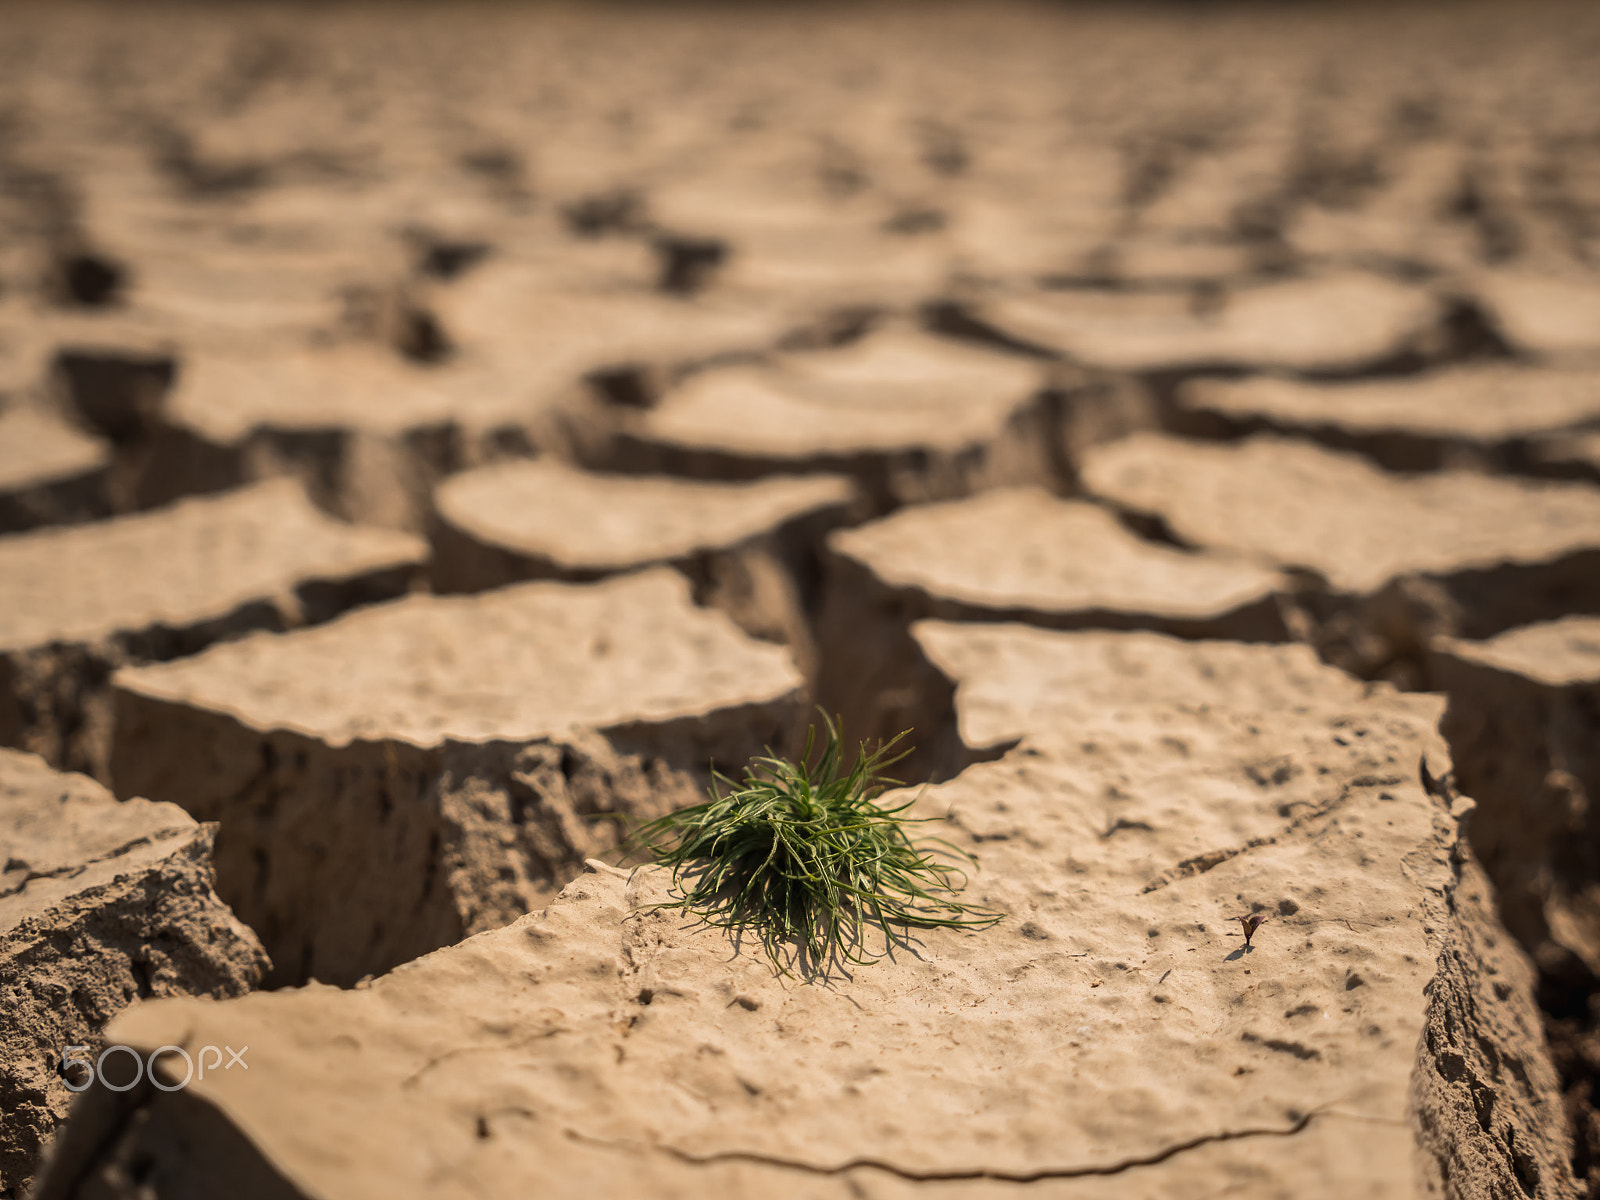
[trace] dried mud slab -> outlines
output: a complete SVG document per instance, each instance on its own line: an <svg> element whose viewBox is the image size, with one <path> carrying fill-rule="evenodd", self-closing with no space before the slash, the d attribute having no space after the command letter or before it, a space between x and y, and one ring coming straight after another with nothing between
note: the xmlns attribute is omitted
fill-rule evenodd
<svg viewBox="0 0 1600 1200"><path fill-rule="evenodd" d="M652 190L648 204L650 223L657 230L654 243L667 264L660 282L748 303L802 305L814 311L861 306L907 309L946 286L950 263L942 233L949 217L933 206L894 205L881 195L831 196L797 192L793 176L806 168L795 160L758 186L752 178L689 177L663 183ZM808 156L795 144L795 159Z"/></svg>
<svg viewBox="0 0 1600 1200"><path fill-rule="evenodd" d="M1600 371L1546 369L1516 364L1476 363L1445 368L1422 376L1334 383L1315 383L1267 376L1234 380L1195 380L1184 384L1176 394L1180 413L1193 432L1229 436L1266 431L1308 435L1331 447L1356 451L1395 471L1478 465L1526 469L1536 460L1541 439L1560 431L1600 422Z"/></svg>
<svg viewBox="0 0 1600 1200"><path fill-rule="evenodd" d="M1305 645L1254 645L1228 641L1190 641L1155 632L1054 631L1021 624L920 620L911 625L911 635L926 658L954 690L955 733L968 754L988 755L1025 737L1067 728L1083 713L1177 703L1302 713L1315 706L1354 704L1370 687L1321 662ZM1296 767L1286 758L1259 766L1263 784Z"/></svg>
<svg viewBox="0 0 1600 1200"><path fill-rule="evenodd" d="M1141 539L1126 529L1109 510L1088 502L1061 498L1036 488L1003 488L961 500L913 507L858 528L839 531L829 537L829 551L869 572L885 592L914 594L925 615L951 619L1014 619L1045 627L1141 627L1165 629L1191 636L1228 636L1249 640L1280 640L1286 635L1271 598L1282 582L1276 571L1252 561L1185 551Z"/></svg>
<svg viewBox="0 0 1600 1200"><path fill-rule="evenodd" d="M109 476L112 456L109 444L85 434L51 412L24 405L0 407L0 533L18 532L42 525L72 523L110 514Z"/></svg>
<svg viewBox="0 0 1600 1200"><path fill-rule="evenodd" d="M726 265L719 268L713 280L718 293L769 301L798 299L817 309L869 306L906 309L945 288L951 272L947 254L917 227L920 221L936 225L943 219L918 209L887 216L877 228L851 228L849 222L826 221L809 228L773 229L744 233L729 246Z"/></svg>
<svg viewBox="0 0 1600 1200"><path fill-rule="evenodd" d="M132 1001L171 996L234 997L254 989L269 965L258 940L217 898L212 889L211 852L215 826L200 825L175 806L136 799L120 804L102 787L84 776L54 772L37 756L0 749L0 989L5 995L0 1021L0 1190L22 1194L48 1142L67 1116L73 1093L60 1073L65 1047L80 1047L70 1057L94 1061L102 1048L101 1029ZM113 1056L107 1067L129 1065Z"/></svg>
<svg viewBox="0 0 1600 1200"><path fill-rule="evenodd" d="M227 1036L250 1042L249 1078L216 1074L177 1093L94 1097L64 1138L39 1197L131 1193L130 1164L149 1187L203 1191L222 1179L275 1196L752 1195L1014 1197L1018 1183L1057 1197L1183 1196L1229 1192L1282 1197L1439 1195L1560 1197L1571 1191L1553 1071L1543 1055L1528 968L1495 924L1452 815L1422 791L1413 774L1440 708L1435 698L1394 695L1305 714L1159 706L1088 721L1065 738L1027 744L921 796L918 809L982 861L966 896L1007 914L986 932L927 931L888 958L817 987L780 979L746 946L653 905L667 895L661 871L628 874L595 863L546 909L345 993L321 987L212 1005L146 1004L111 1027L133 1046ZM1252 910L1270 917L1247 952L1231 917ZM1297 770L1263 785L1250 768L1283 755Z"/></svg>
<svg viewBox="0 0 1600 1200"><path fill-rule="evenodd" d="M514 380L518 400L544 407L586 377L600 383L602 395L625 406L651 403L679 370L710 360L764 352L805 321L798 306L730 302L618 288L555 286L547 269L510 261L490 264L433 298L431 305L446 339L465 353L489 359Z"/></svg>
<svg viewBox="0 0 1600 1200"><path fill-rule="evenodd" d="M1390 672L1406 684L1425 680L1424 649L1436 635L1480 637L1567 612L1600 612L1600 491L1577 483L1531 482L1450 470L1418 478L1389 474L1358 457L1291 439L1259 436L1234 445L1211 445L1142 433L1088 452L1081 477L1089 491L1132 512L1159 517L1183 543L1248 555L1311 574L1302 598L1316 643L1329 660L1366 678Z"/></svg>
<svg viewBox="0 0 1600 1200"><path fill-rule="evenodd" d="M38 752L57 767L82 770L106 780L111 711L108 676L121 663L175 658L250 630L286 628L325 620L353 606L402 594L411 587L426 557L426 546L408 535L338 523L316 510L292 481L279 480L212 497L190 499L154 512L61 529L41 529L0 539L0 743Z"/></svg>
<svg viewBox="0 0 1600 1200"><path fill-rule="evenodd" d="M336 264L303 268L280 262L275 255L259 253L228 257L214 252L197 259L132 256L137 265L137 282L129 298L135 312L155 324L196 333L211 340L246 344L263 336L289 341L338 330L345 312Z"/></svg>
<svg viewBox="0 0 1600 1200"><path fill-rule="evenodd" d="M47 367L48 352L26 311L0 301L0 407L20 402L36 390L43 378Z"/></svg>
<svg viewBox="0 0 1600 1200"><path fill-rule="evenodd" d="M823 534L849 517L855 492L849 480L827 475L774 478L748 482L712 482L589 473L547 458L490 465L450 477L435 491L431 570L435 591L472 592L533 579L591 580L652 565L674 565L690 578L698 601L723 609L748 633L790 645L809 677L814 657L801 583L817 575L816 557Z"/></svg>
<svg viewBox="0 0 1600 1200"><path fill-rule="evenodd" d="M951 235L953 256L963 276L991 283L1082 276L1089 261L1105 258L1104 246L1119 236L1121 223L1115 194L1118 157L1112 147L1091 142L1074 145L1072 153L1083 169L1051 179L1047 195L971 195L956 208Z"/></svg>
<svg viewBox="0 0 1600 1200"><path fill-rule="evenodd" d="M828 538L825 593L818 634L823 666L818 692L825 708L844 714L845 727L873 740L914 728L925 743L904 769L912 780L951 769L937 729L948 711L948 684L932 676L910 633L911 623L924 618L965 621L1017 621L1053 629L1096 628L1161 630L1189 637L1227 637L1255 641L1283 641L1288 637L1277 602L1287 583L1275 570L1255 562L1175 549L1138 538L1105 509L1083 501L1061 499L1039 489L1006 488L951 502L917 506L855 529L837 531Z"/></svg>
<svg viewBox="0 0 1600 1200"><path fill-rule="evenodd" d="M1039 393L1044 381L1040 364L1021 357L984 350L909 328L887 327L839 348L786 355L773 364L726 367L696 374L666 395L659 405L620 427L607 458L612 465L631 471L654 470L700 478L745 479L776 472L838 472L852 476L880 511L895 504L959 496L1001 482L1044 482L1050 475L1042 448L1047 440Z"/></svg>
<svg viewBox="0 0 1600 1200"><path fill-rule="evenodd" d="M1572 617L1514 629L1486 641L1442 640L1434 652L1435 676L1451 701L1440 730L1453 746L1456 785L1479 802L1469 827L1475 851L1498 888L1505 924L1541 963L1558 972L1564 958L1575 955L1593 976L1600 976L1600 819L1594 807L1600 796L1600 618Z"/></svg>
<svg viewBox="0 0 1600 1200"><path fill-rule="evenodd" d="M276 964L274 982L330 981L345 984L514 919L549 897L590 856L616 847L623 817L651 817L695 799L707 764L738 765L767 745L785 746L795 733L801 677L785 649L745 637L723 614L693 607L687 582L675 571L657 570L592 584L530 583L474 597L417 596L352 614L320 628L242 639L187 660L118 671L112 773L119 793L174 801L199 819L219 821L218 890L261 935Z"/></svg>
<svg viewBox="0 0 1600 1200"><path fill-rule="evenodd" d="M349 520L419 531L425 526L432 486L443 476L496 452L503 445L524 448L540 437L538 411L518 404L514 384L483 364L469 361L419 365L381 348L356 345L322 350L282 348L275 352L198 351L184 356L173 387L153 425L134 486L139 504L158 504L187 493L213 491L272 476L296 476L320 506Z"/></svg>
<svg viewBox="0 0 1600 1200"><path fill-rule="evenodd" d="M1542 273L1524 269L1508 269L1478 273L1470 280L1469 289L1498 332L1513 347L1529 355L1554 360L1600 361L1600 277L1569 273Z"/></svg>
<svg viewBox="0 0 1600 1200"><path fill-rule="evenodd" d="M1019 293L987 299L975 311L976 318L1011 339L1050 350L1091 366L1121 371L1154 372L1225 367L1250 367L1312 373L1348 373L1404 358L1415 352L1442 316L1437 301L1425 291L1376 276L1348 273L1262 284L1225 291L1200 313L1185 297L1157 295L1106 299L1091 294L1051 292Z"/></svg>

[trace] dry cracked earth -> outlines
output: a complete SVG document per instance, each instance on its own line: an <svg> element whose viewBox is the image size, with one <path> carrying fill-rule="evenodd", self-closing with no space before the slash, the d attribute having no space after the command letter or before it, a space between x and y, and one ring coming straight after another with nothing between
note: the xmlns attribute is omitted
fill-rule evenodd
<svg viewBox="0 0 1600 1200"><path fill-rule="evenodd" d="M14 5L0 9L0 747L0 1197L72 1197L1196 1197L1600 1197L1600 9L1581 4L1102 6L1013 2L978 5ZM797 744L817 705L863 740L914 729L915 810L978 862L965 898L1006 914L994 928L907 935L878 962L804 981L666 908L669 879L620 857L625 829L702 796L710 769Z"/></svg>

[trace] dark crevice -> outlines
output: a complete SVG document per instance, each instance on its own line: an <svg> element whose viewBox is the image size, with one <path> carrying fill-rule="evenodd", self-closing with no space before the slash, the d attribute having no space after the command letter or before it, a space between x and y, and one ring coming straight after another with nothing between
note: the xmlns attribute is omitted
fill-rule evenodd
<svg viewBox="0 0 1600 1200"><path fill-rule="evenodd" d="M675 295L687 295L703 290L729 255L728 244L720 239L664 234L656 237L652 243L660 268L657 284L660 290Z"/></svg>
<svg viewBox="0 0 1600 1200"><path fill-rule="evenodd" d="M407 307L399 315L395 335L397 348L405 358L420 364L436 364L449 358L454 350L449 338L433 314L422 308Z"/></svg>
<svg viewBox="0 0 1600 1200"><path fill-rule="evenodd" d="M56 268L58 298L61 303L75 307L94 308L110 307L121 300L127 281L128 273L122 265L103 255L84 250L80 250L63 256Z"/></svg>
<svg viewBox="0 0 1600 1200"><path fill-rule="evenodd" d="M493 248L488 243L469 241L457 241L424 239L417 253L417 269L420 274L434 279L453 280L469 272L493 253Z"/></svg>
<svg viewBox="0 0 1600 1200"><path fill-rule="evenodd" d="M586 196L564 206L561 211L570 232L579 237L592 238L640 231L646 225L644 197L636 190L622 188Z"/></svg>

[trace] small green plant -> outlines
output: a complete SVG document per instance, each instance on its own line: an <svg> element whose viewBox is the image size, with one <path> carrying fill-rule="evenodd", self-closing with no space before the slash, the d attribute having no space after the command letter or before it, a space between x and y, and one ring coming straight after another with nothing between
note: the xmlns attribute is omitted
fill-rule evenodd
<svg viewBox="0 0 1600 1200"><path fill-rule="evenodd" d="M1003 915L955 899L968 880L965 871L947 858L974 864L970 856L940 838L914 844L904 827L936 819L905 816L915 799L886 808L876 802L885 790L901 785L881 772L910 751L893 752L905 733L869 752L863 744L853 766L846 770L839 727L823 713L826 735L819 753L813 725L798 763L768 753L748 764L740 784L715 772L709 800L649 822L635 833L635 843L672 869L673 898L659 907L683 909L739 937L752 930L776 968L786 975L794 965L813 976L839 960L860 965L885 954L893 943L891 928L984 927ZM883 950L867 947L868 925L879 927L885 935Z"/></svg>

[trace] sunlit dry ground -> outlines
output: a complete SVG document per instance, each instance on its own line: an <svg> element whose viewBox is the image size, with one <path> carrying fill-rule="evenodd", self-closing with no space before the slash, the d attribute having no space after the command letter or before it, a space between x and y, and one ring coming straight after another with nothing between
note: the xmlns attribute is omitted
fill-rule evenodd
<svg viewBox="0 0 1600 1200"><path fill-rule="evenodd" d="M1169 675L1210 704L1278 711L1317 691L1355 704L1356 679L1447 693L1458 784L1481 802L1469 834L1499 892L1503 924L1531 957L1582 1186L1600 1195L1595 820L1600 562L1600 10L1591 5L543 5L15 5L0 15L0 741L220 825L217 891L251 930L187 909L171 928L213 924L212 951L149 961L159 920L99 937L117 963L84 985L37 930L70 928L33 884L124 853L137 821L82 818L50 845L23 806L4 888L20 1051L1 1076L0 1189L20 1187L71 1099L53 1071L60 1040L91 1039L130 999L364 978L540 909L616 836L594 813L649 816L692 797L706 769L792 737L815 700L865 735L917 729L916 774L944 779L1088 712L1168 704ZM1425 1040L1471 1138L1417 1122L1464 1194L1562 1195L1568 1132L1538 1081L1514 1097L1496 1031L1466 1068ZM1184 841L1118 866L1156 892L1302 830L1289 805L1235 819L1201 799L1176 821L1235 848ZM51 1185L69 1195L80 1168L133 1195L132 1143L71 1152ZM1279 788L1295 770L1227 742L1216 770ZM192 896L209 850L189 832L156 893ZM240 1134L283 1170L303 1148L269 1118ZM1411 1036L1449 1026L1409 985L1391 1009ZM1306 643L1342 676L1256 646L1200 650L1193 642ZM1072 640L1082 629L1166 634L1178 649ZM1202 1060L1195 1092L1157 1097L1186 1129L1212 1084ZM1273 919L1314 924L1320 910L1286 890ZM1106 828L1168 836L1163 807ZM729 1195L769 1186L756 1168L716 1177ZM7 759L17 797L57 786ZM1248 1154L1217 1176L1249 1188Z"/></svg>

